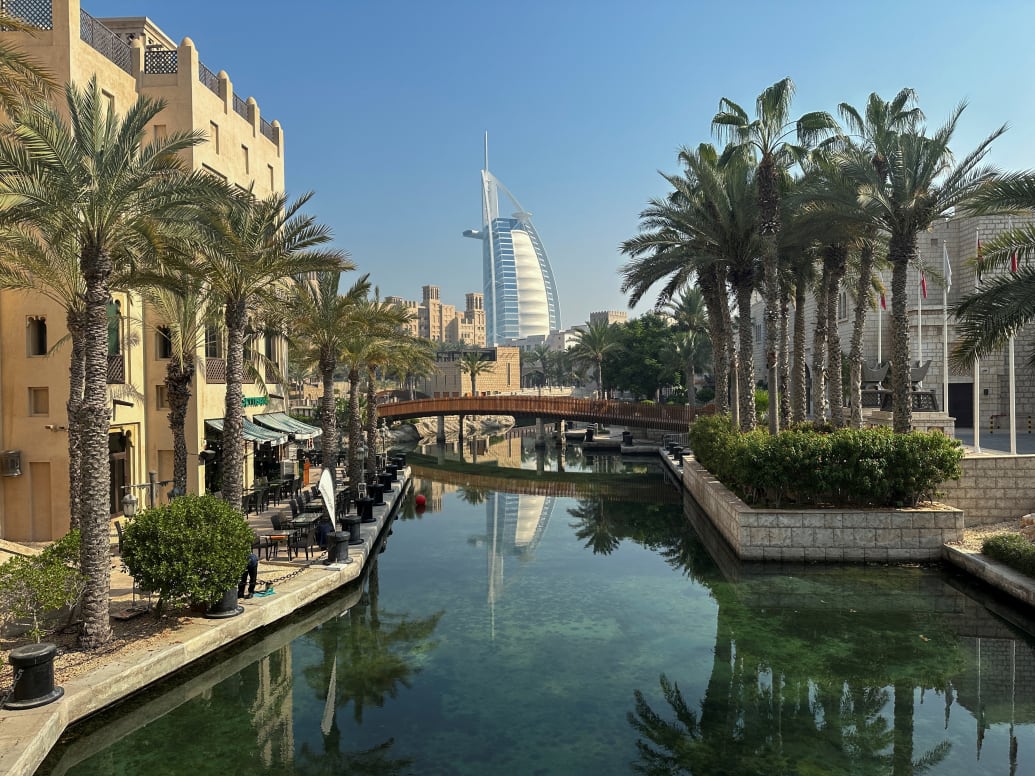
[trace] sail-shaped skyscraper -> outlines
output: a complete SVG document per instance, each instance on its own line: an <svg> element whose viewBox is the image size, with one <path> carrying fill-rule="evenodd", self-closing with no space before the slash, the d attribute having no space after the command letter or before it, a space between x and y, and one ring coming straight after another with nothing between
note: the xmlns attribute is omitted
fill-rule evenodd
<svg viewBox="0 0 1035 776"><path fill-rule="evenodd" d="M525 211L510 192L488 169L487 133L485 143L485 168L481 171L483 228L466 230L463 235L483 242L483 279L487 345L496 345L535 335L545 335L560 330L560 309L556 285L545 249L531 221L531 214ZM508 198L515 211L510 218L499 214L499 191Z"/></svg>

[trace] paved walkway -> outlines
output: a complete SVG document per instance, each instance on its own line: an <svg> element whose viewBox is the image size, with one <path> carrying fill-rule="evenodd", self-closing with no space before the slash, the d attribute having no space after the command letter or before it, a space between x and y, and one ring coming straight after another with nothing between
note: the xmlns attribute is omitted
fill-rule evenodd
<svg viewBox="0 0 1035 776"><path fill-rule="evenodd" d="M401 483L385 496L385 505L372 509L375 522L361 526L362 545L349 546L349 563L325 565L323 552L307 562L303 554L302 560L270 562L260 559L260 579L279 578L294 571L299 573L276 583L274 595L241 601L245 613L228 619L185 618L177 630L175 642L147 652L137 651L122 657L117 656L102 668L63 683L64 696L56 702L34 709L14 711L0 709L0 776L28 776L35 771L68 726L174 673L193 661L224 647L252 632L277 622L303 607L359 578L371 556L376 552L380 536L409 484L410 471L407 466L400 474ZM113 557L112 588L113 612L130 601L133 593L131 580ZM273 507L259 515L249 515L249 523L263 532L273 529L268 516L279 508Z"/></svg>

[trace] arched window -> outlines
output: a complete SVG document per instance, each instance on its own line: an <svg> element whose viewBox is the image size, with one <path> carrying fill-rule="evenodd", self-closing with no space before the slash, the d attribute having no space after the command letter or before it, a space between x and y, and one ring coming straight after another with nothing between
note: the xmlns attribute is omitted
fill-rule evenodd
<svg viewBox="0 0 1035 776"><path fill-rule="evenodd" d="M33 356L43 356L47 355L48 347L46 318L43 316L30 316L27 321L27 343L28 355Z"/></svg>

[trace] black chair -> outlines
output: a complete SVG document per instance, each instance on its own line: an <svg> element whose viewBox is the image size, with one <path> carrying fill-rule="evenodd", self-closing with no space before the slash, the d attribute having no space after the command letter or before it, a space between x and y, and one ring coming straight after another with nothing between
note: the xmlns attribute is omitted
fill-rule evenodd
<svg viewBox="0 0 1035 776"><path fill-rule="evenodd" d="M310 550L315 539L315 533L312 526L298 529L291 532L288 539L288 556L290 560L294 551L294 557L297 558L300 551L304 551L307 561L310 557Z"/></svg>
<svg viewBox="0 0 1035 776"><path fill-rule="evenodd" d="M117 520L115 523L118 539L118 552L121 557L123 553L123 537L124 539L122 522Z"/></svg>
<svg viewBox="0 0 1035 776"><path fill-rule="evenodd" d="M300 511L296 498L293 495L289 500L289 504L293 521L299 517Z"/></svg>
<svg viewBox="0 0 1035 776"><path fill-rule="evenodd" d="M290 523L285 524L283 512L276 512L271 515L271 523L274 530L279 531L290 529Z"/></svg>

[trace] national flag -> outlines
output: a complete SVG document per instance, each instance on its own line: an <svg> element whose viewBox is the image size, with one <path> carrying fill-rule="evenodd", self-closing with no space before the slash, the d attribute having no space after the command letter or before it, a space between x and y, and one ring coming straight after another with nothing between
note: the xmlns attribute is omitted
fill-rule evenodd
<svg viewBox="0 0 1035 776"><path fill-rule="evenodd" d="M979 228L976 232L976 249L977 255L976 259L977 279L978 283L981 283L983 255L982 254L982 246L980 238L980 231Z"/></svg>
<svg viewBox="0 0 1035 776"><path fill-rule="evenodd" d="M943 256L944 264L945 286L945 290L947 291L951 288L952 276L952 271L946 243L943 240Z"/></svg>
<svg viewBox="0 0 1035 776"><path fill-rule="evenodd" d="M927 297L927 286L925 273L921 269L921 275L920 288L923 298L926 299Z"/></svg>
<svg viewBox="0 0 1035 776"><path fill-rule="evenodd" d="M886 299L883 290L880 294L880 305L882 310L886 310L887 309L886 304Z"/></svg>
<svg viewBox="0 0 1035 776"><path fill-rule="evenodd" d="M1010 269L1011 273L1016 273L1018 270L1018 257L1017 250L1015 249L1011 252L1010 263ZM1012 240L1013 225L1012 218L1009 224L1009 229L1011 233L1011 238Z"/></svg>

